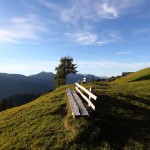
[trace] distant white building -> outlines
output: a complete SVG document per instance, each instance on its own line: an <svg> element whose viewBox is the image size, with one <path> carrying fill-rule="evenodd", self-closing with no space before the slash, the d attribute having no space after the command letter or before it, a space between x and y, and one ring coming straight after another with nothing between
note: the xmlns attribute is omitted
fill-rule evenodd
<svg viewBox="0 0 150 150"><path fill-rule="evenodd" d="M82 81L80 82L82 83L86 83L87 81L87 77L84 77Z"/></svg>

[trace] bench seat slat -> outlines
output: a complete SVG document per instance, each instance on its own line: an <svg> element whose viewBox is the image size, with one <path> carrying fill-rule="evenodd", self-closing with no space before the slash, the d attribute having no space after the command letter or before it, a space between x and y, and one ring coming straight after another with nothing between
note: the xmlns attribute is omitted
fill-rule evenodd
<svg viewBox="0 0 150 150"><path fill-rule="evenodd" d="M79 108L78 107L76 103L75 102L70 89L66 89L67 94L70 105L73 117L74 116L75 117L76 116L80 116Z"/></svg>
<svg viewBox="0 0 150 150"><path fill-rule="evenodd" d="M85 116L89 116L89 115L81 100L77 94L76 94L74 90L71 91L78 105L81 115Z"/></svg>

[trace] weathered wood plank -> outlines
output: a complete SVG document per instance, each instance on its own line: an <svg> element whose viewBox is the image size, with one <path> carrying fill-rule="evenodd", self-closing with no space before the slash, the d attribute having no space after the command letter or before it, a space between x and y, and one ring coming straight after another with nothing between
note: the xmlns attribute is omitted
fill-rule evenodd
<svg viewBox="0 0 150 150"><path fill-rule="evenodd" d="M72 92L72 94L74 97L78 105L81 115L85 116L89 116L89 114L83 104L81 100L77 94L76 94L74 90L70 91Z"/></svg>
<svg viewBox="0 0 150 150"><path fill-rule="evenodd" d="M66 89L67 94L70 105L70 106L72 113L72 114L74 117L79 116L80 116L80 114L79 109L76 103L75 102L70 89Z"/></svg>
<svg viewBox="0 0 150 150"><path fill-rule="evenodd" d="M92 110L95 110L95 107L91 101L80 91L78 87L75 87L76 89L84 99L88 102L89 106L90 106L94 109Z"/></svg>
<svg viewBox="0 0 150 150"><path fill-rule="evenodd" d="M76 86L84 91L91 97L95 100L97 99L97 96L96 96L85 88L79 84L77 83L75 83Z"/></svg>

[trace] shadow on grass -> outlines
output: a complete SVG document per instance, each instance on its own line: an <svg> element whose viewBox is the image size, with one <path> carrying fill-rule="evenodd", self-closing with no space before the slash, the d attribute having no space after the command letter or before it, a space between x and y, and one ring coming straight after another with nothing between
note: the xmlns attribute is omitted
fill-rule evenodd
<svg viewBox="0 0 150 150"><path fill-rule="evenodd" d="M135 96L129 95L125 95L121 94L121 97L125 97L125 98L137 101L141 103L145 103L143 104L148 105L150 106L150 99L148 100L149 99L140 98Z"/></svg>
<svg viewBox="0 0 150 150"><path fill-rule="evenodd" d="M99 83L101 84L97 83L99 84L95 83L94 86L98 88L101 87L99 88L107 89L109 85L105 83Z"/></svg>
<svg viewBox="0 0 150 150"><path fill-rule="evenodd" d="M67 114L67 107L66 109L67 105L66 104L62 104L57 110L51 113L52 114L59 114L63 117L65 117Z"/></svg>
<svg viewBox="0 0 150 150"><path fill-rule="evenodd" d="M87 123L86 126L81 127L81 131L79 135L77 137L72 143L79 145L80 145L80 148L88 148L86 149L102 147L100 146L105 142L109 143L110 147L114 149L121 149L128 143L130 139L141 142L143 143L145 147L147 147L149 143L150 139L150 110L137 106L125 101L109 96L103 95L99 95L95 105L96 105L96 110L95 114L88 119L87 118L88 124ZM134 100L140 101L144 101L133 96Z"/></svg>

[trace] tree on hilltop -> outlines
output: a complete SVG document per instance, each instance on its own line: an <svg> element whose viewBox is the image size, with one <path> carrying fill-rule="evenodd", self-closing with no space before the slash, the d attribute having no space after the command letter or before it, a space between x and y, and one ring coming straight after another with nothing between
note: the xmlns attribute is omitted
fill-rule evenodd
<svg viewBox="0 0 150 150"><path fill-rule="evenodd" d="M59 63L58 67L55 68L56 74L54 78L55 82L57 87L61 85L65 85L66 83L66 79L68 74L76 74L77 72L77 65L73 63L73 58L68 56L66 57L67 56L63 57L60 59L60 65Z"/></svg>

